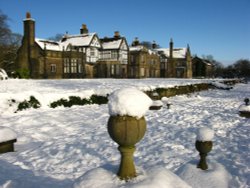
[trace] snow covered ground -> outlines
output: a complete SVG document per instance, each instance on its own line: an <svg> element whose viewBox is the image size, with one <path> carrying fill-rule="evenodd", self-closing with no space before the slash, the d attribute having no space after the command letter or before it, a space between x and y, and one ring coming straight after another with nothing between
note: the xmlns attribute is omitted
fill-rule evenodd
<svg viewBox="0 0 250 188"><path fill-rule="evenodd" d="M157 87L170 87L176 85L185 85L191 83L206 82L210 80L155 79L135 80L114 80L110 79L82 80L0 80L0 119L1 125L13 129L17 134L17 141L15 145L15 152L0 155L0 188L32 188L37 187L42 188L95 187L164 187L189 187L188 184L194 187L200 187L198 180L202 175L203 171L197 174L196 169L192 167L199 158L198 153L195 148L196 132L201 127L207 127L214 130L214 143L212 151L208 155L208 165L211 173L213 168L231 174L231 179L223 176L229 182L229 187L242 188L250 187L250 119L238 116L238 108L243 102L244 98L249 97L250 91L250 84L238 84L231 90L213 90L205 91L186 96L177 96L168 99L172 104L169 110L165 105L160 111L148 111L145 116L147 121L147 131L144 137L137 145L137 149L134 155L138 177L127 183L118 179L115 174L119 167L120 157L116 143L111 140L108 134L106 125L109 115L107 105L100 105L74 106L70 108L59 107L54 109L47 107L48 103L70 95L86 97L95 94L106 94L116 89L131 86L144 90ZM28 99L30 95L34 95L43 105L38 109L30 109L13 114L15 106L9 106L9 100L14 99L18 101ZM194 173L194 184L188 183L188 177L180 173L183 168ZM203 188L212 186L207 182L203 182ZM182 181L176 174L180 175L186 182Z"/></svg>

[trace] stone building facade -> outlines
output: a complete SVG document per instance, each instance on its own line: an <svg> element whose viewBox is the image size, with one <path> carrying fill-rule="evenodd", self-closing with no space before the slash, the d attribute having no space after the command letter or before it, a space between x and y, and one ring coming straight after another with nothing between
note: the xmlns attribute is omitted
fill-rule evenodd
<svg viewBox="0 0 250 188"><path fill-rule="evenodd" d="M17 72L27 71L30 77L39 79L44 78L54 79L69 78L160 78L192 78L192 59L189 46L186 48L175 48L172 39L169 44L169 48L162 48L156 49L156 44L152 43L152 48L148 48L140 44L139 40L136 38L130 47L129 47L125 37L120 36L120 32L115 32L114 37L105 37L100 39L96 33L90 33L84 23L80 30L80 34L73 35L65 34L60 41L54 41L36 38L35 33L35 20L31 18L30 13L26 13L26 17L23 21L24 25L24 33L21 46L17 52L16 67Z"/></svg>
<svg viewBox="0 0 250 188"><path fill-rule="evenodd" d="M169 48L161 48L157 49L158 52L161 57L161 77L176 78L192 78L192 58L190 48L188 44L186 48L174 48L174 44L172 39L171 39L169 44Z"/></svg>
<svg viewBox="0 0 250 188"><path fill-rule="evenodd" d="M140 43L137 37L133 42L129 49L130 53L130 60L128 66L128 77L131 78L156 78L160 77L160 56L159 56L157 51L153 50L151 50L140 44Z"/></svg>
<svg viewBox="0 0 250 188"><path fill-rule="evenodd" d="M128 52L129 54L126 38L119 35L119 32L116 32L114 37L108 38L100 39L96 33L89 33L87 27L84 23L80 30L80 34L74 35L65 34L60 41L54 41L43 39L39 39L35 37L35 20L31 18L30 13L27 13L26 18L24 21L24 34L21 46L17 52L16 67L17 72L21 72L25 71L29 72L30 78L47 78L51 79L70 78L92 78L96 77L115 78L127 78Z"/></svg>
<svg viewBox="0 0 250 188"><path fill-rule="evenodd" d="M65 78L85 78L85 69L84 67L86 58L85 54L81 52L79 48L74 48L70 45L62 48L59 42L52 41L35 38L35 20L31 18L30 14L28 12L26 15L26 19L24 19L24 33L21 46L17 52L16 67L17 72L28 71L30 78L39 78L37 79L46 78L54 79Z"/></svg>
<svg viewBox="0 0 250 188"><path fill-rule="evenodd" d="M192 61L193 77L198 78L209 78L214 77L214 67L213 63L210 62L210 61L200 58L196 56L192 59Z"/></svg>

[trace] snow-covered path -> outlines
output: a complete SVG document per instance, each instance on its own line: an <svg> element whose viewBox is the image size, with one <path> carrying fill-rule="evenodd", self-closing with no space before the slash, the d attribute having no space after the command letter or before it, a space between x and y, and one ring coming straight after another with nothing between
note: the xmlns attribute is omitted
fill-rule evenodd
<svg viewBox="0 0 250 188"><path fill-rule="evenodd" d="M87 106L74 106L70 108L51 108L31 109L15 113L5 113L0 116L1 125L14 129L18 135L18 140L15 146L17 152L0 154L0 184L14 188L49 187L57 188L71 187L74 182L87 171L101 166L115 172L119 166L120 156L117 146L110 138L107 132L106 126L109 115L107 105L91 105ZM232 176L230 187L239 187L243 188L250 187L250 119L243 118L238 115L238 108L245 97L250 97L250 84L238 84L231 91L219 90L211 90L184 96L179 96L168 99L173 104L169 110L164 106L160 111L148 111L146 115L147 123L147 131L145 136L137 145L137 149L135 153L135 161L139 175L133 184L140 180L144 173L155 166L160 166L174 172L182 165L191 160L198 159L198 153L195 149L195 140L197 128L204 126L211 128L215 131L214 146L212 150L208 155L208 160L220 162ZM48 96L56 90L52 84L42 91ZM125 182L113 183L122 187L126 187ZM32 89L37 92L37 86ZM147 87L153 86L149 82Z"/></svg>

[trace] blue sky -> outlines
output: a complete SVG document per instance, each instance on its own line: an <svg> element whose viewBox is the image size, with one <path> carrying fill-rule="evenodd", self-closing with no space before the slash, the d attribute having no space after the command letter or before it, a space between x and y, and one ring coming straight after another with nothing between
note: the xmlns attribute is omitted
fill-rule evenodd
<svg viewBox="0 0 250 188"><path fill-rule="evenodd" d="M25 17L26 12L30 11L32 16L36 21L36 37L43 38L54 36L58 33L64 33L67 31L71 34L78 34L82 23L87 24L89 31L98 33L99 37L109 36L113 36L114 31L120 31L120 34L126 37L130 44L136 36L141 41L155 41L163 47L168 47L170 38L173 38L175 47L186 47L189 43L192 54L203 55L213 55L214 59L221 62L225 65L232 64L237 60L243 58L250 59L250 0L179 0L175 1L171 0L76 0L0 0L0 10L10 18L8 23L12 31L23 34L23 25L22 21Z"/></svg>

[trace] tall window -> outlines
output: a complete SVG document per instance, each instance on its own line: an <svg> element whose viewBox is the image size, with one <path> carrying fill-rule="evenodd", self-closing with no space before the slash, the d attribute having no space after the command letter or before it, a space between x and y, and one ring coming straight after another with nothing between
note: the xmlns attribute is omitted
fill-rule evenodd
<svg viewBox="0 0 250 188"><path fill-rule="evenodd" d="M76 59L72 59L71 66L71 73L77 73L77 60Z"/></svg>
<svg viewBox="0 0 250 188"><path fill-rule="evenodd" d="M51 73L55 73L56 71L56 64L51 64L50 68L51 72Z"/></svg>
<svg viewBox="0 0 250 188"><path fill-rule="evenodd" d="M118 65L116 65L116 75L119 75L120 73L120 66Z"/></svg>
<svg viewBox="0 0 250 188"><path fill-rule="evenodd" d="M140 70L140 74L143 78L145 75L145 70L146 69L142 68Z"/></svg>
<svg viewBox="0 0 250 188"><path fill-rule="evenodd" d="M64 59L64 73L70 73L70 66L69 59Z"/></svg>
<svg viewBox="0 0 250 188"><path fill-rule="evenodd" d="M134 63L135 59L136 58L132 55L131 54L130 58L132 65Z"/></svg>
<svg viewBox="0 0 250 188"><path fill-rule="evenodd" d="M82 67L81 63L78 63L78 72L81 73L82 73Z"/></svg>
<svg viewBox="0 0 250 188"><path fill-rule="evenodd" d="M115 71L115 65L112 64L111 67L111 75L114 75Z"/></svg>
<svg viewBox="0 0 250 188"><path fill-rule="evenodd" d="M141 56L141 61L144 62L144 55Z"/></svg>

